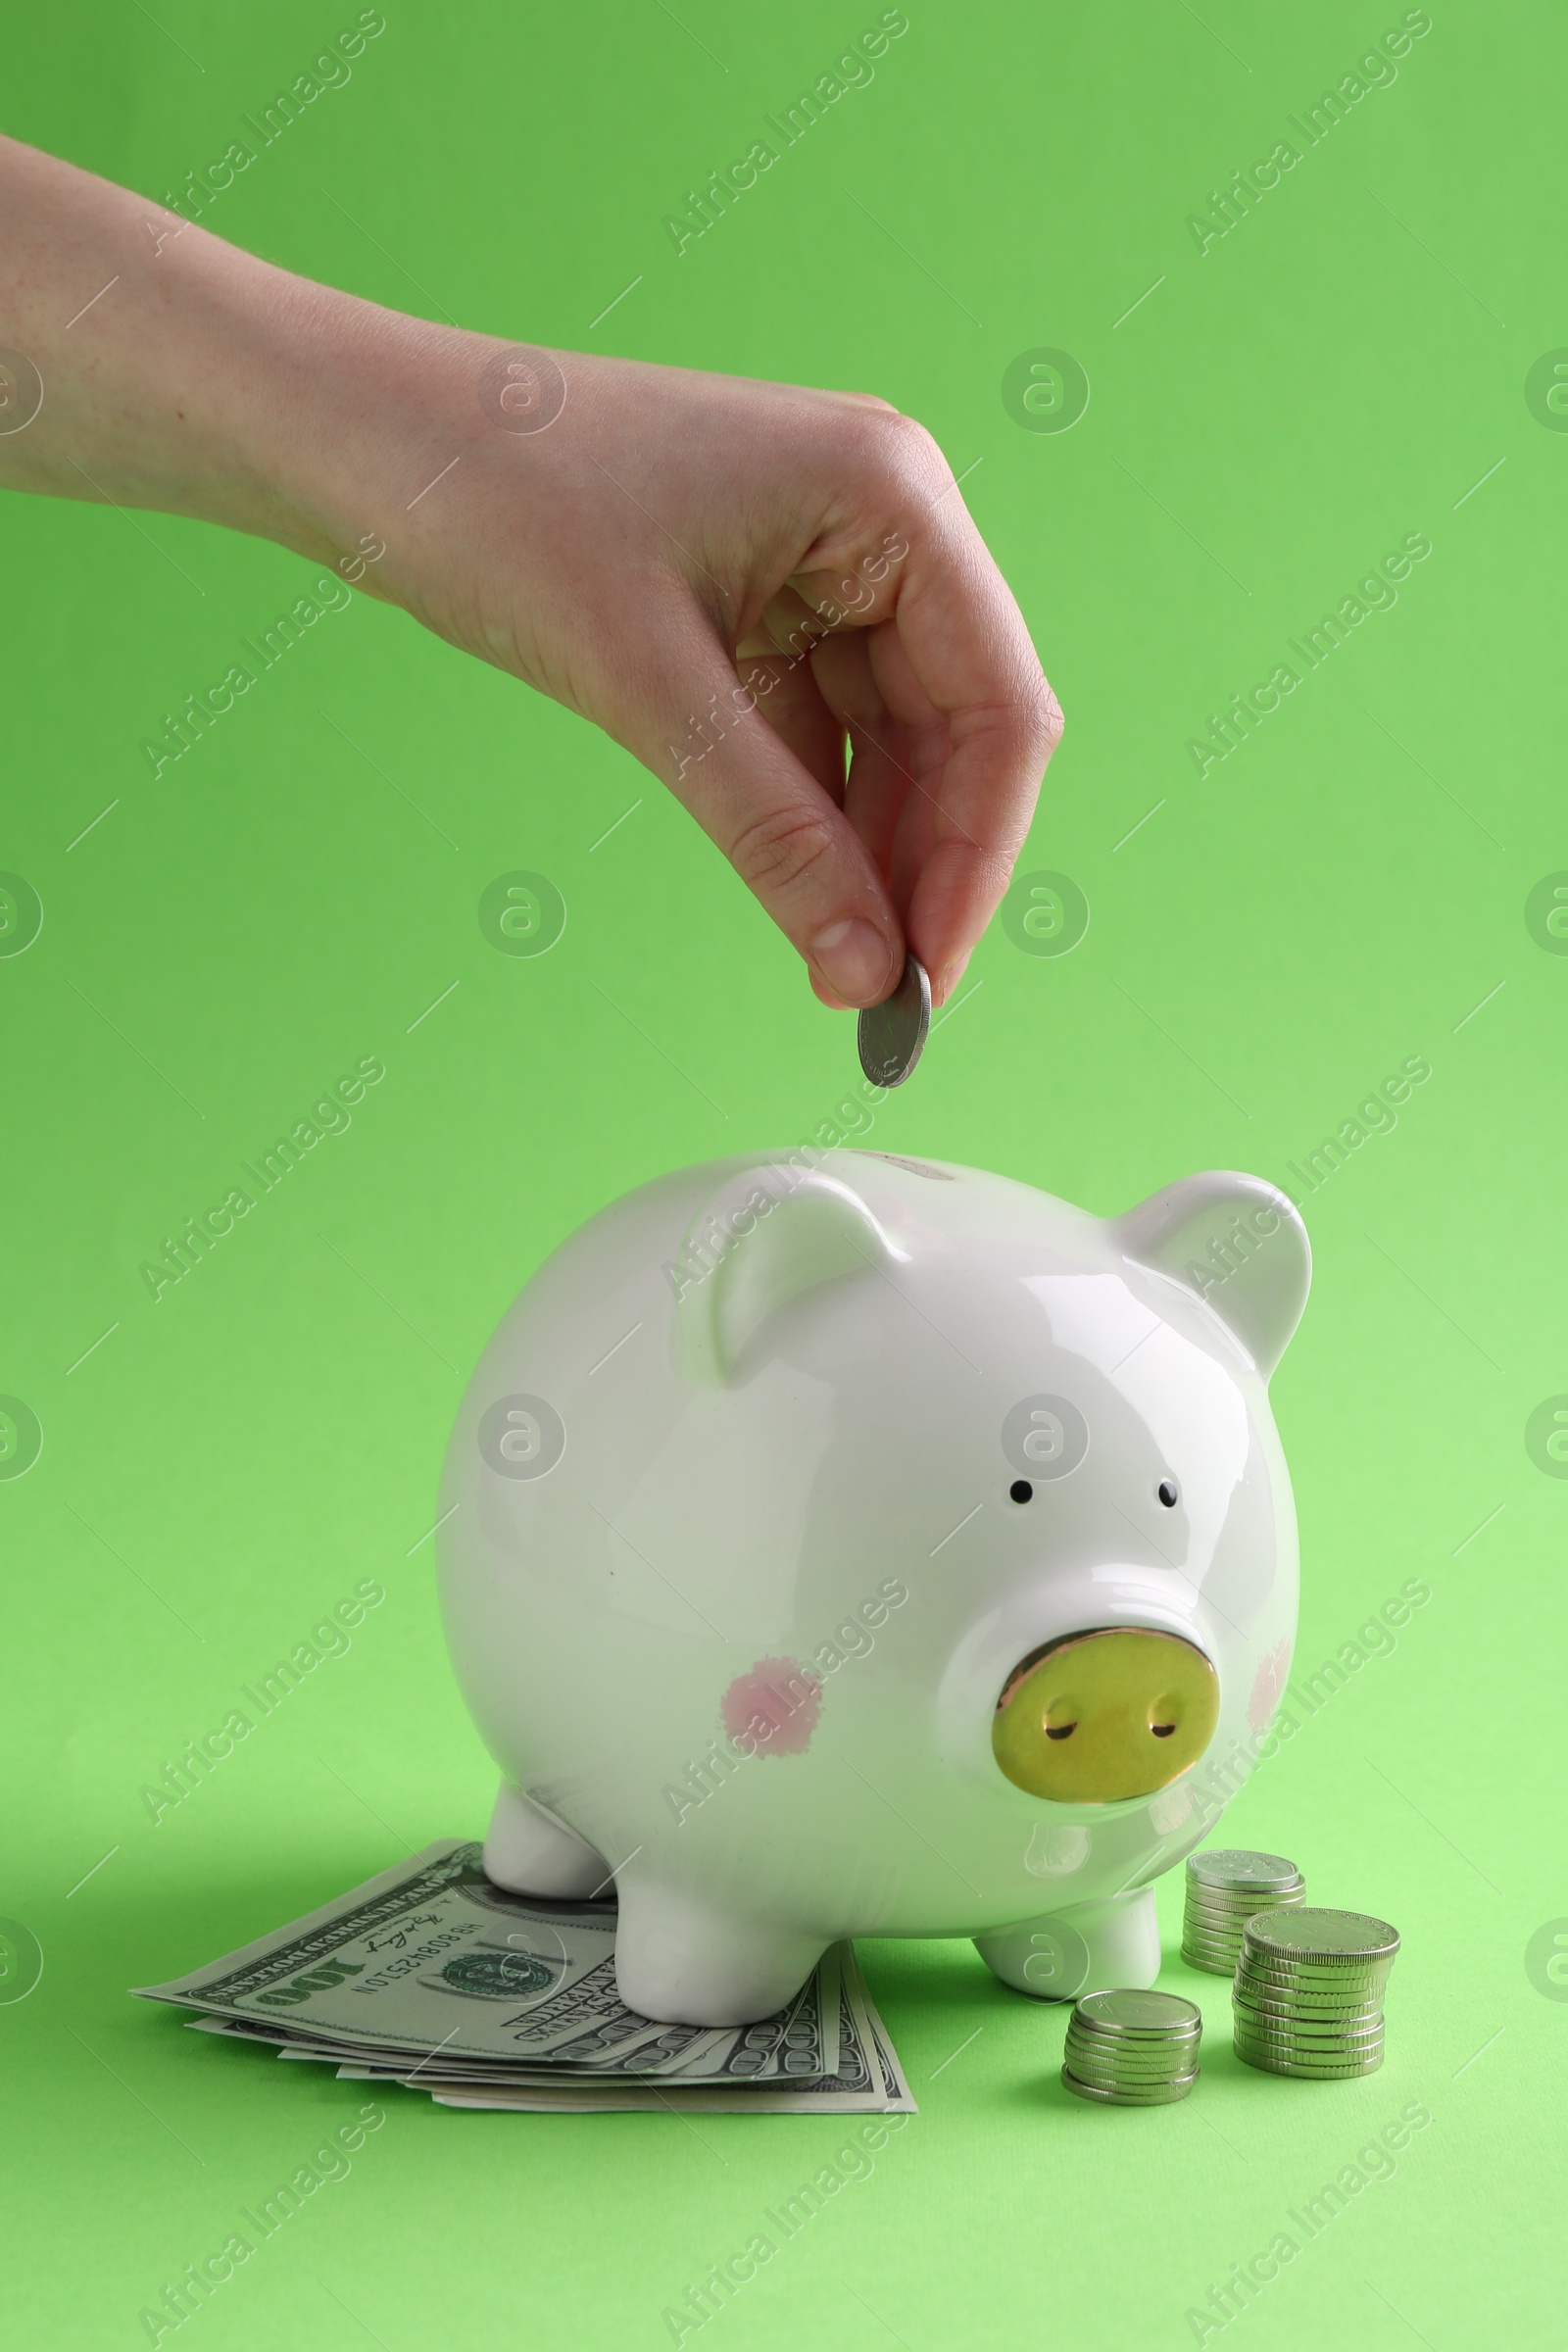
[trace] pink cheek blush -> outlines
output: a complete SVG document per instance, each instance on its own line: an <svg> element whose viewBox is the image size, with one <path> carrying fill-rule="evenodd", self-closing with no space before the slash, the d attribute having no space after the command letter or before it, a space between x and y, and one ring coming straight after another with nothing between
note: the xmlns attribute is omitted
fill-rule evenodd
<svg viewBox="0 0 1568 2352"><path fill-rule="evenodd" d="M801 1754L808 1749L820 1714L822 1685L814 1675L788 1658L764 1657L734 1681L723 1693L720 1710L724 1730L733 1740L749 1738L759 1755Z"/></svg>
<svg viewBox="0 0 1568 2352"><path fill-rule="evenodd" d="M1273 1716L1283 1690L1290 1654L1290 1642L1283 1640L1264 1656L1259 1665L1248 1706L1248 1721L1252 1731L1261 1731Z"/></svg>

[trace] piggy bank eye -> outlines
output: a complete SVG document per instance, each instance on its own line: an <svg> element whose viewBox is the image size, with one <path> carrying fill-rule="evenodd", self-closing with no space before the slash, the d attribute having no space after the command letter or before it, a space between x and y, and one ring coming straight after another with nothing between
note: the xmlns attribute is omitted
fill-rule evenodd
<svg viewBox="0 0 1568 2352"><path fill-rule="evenodd" d="M1014 1481L1008 1489L1010 1498L1017 1504L1023 1504L1032 1499L1033 1488L1029 1481L1021 1479Z"/></svg>
<svg viewBox="0 0 1568 2352"><path fill-rule="evenodd" d="M1160 1482L1157 1489L1158 1499L1166 1508L1174 1508L1179 1500L1178 1489L1175 1481L1167 1477Z"/></svg>

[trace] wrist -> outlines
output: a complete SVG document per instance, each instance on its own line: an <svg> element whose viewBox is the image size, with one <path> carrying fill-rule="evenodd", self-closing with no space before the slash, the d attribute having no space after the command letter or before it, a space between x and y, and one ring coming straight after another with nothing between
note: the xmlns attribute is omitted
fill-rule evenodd
<svg viewBox="0 0 1568 2352"><path fill-rule="evenodd" d="M315 561L350 558L370 533L383 543L408 537L403 518L417 519L418 495L466 444L468 427L459 390L465 374L457 354L474 338L273 270L254 341L254 386L235 406L234 468L262 519L246 525L282 540Z"/></svg>
<svg viewBox="0 0 1568 2352"><path fill-rule="evenodd" d="M177 407L176 426L130 436L154 461L144 502L273 540L318 563L329 564L354 547L368 525L369 485L389 462L378 383L412 372L417 341L438 331L336 289L314 283L191 228L178 233L188 247L163 284L165 340L153 357L144 412Z"/></svg>

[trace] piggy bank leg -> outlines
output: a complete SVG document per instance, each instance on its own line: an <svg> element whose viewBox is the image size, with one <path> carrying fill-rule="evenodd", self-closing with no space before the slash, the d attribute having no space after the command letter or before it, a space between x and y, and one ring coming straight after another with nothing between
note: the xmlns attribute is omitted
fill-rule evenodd
<svg viewBox="0 0 1568 2352"><path fill-rule="evenodd" d="M1152 1887L1144 1888L1067 1907L974 1940L982 1957L1003 1982L1037 1998L1075 1999L1086 1991L1111 1987L1146 1987L1154 1984L1160 1967L1160 1949Z"/></svg>
<svg viewBox="0 0 1568 2352"><path fill-rule="evenodd" d="M577 1898L609 1893L612 1875L601 1855L583 1839L549 1816L510 1785L502 1783L483 1847L483 1866L487 1877L497 1886L516 1893L561 1898Z"/></svg>
<svg viewBox="0 0 1568 2352"><path fill-rule="evenodd" d="M797 1993L822 1954L826 1938L745 1921L672 1889L622 1872L617 1881L619 1910L615 1953L617 1988L627 2007L661 2022L738 2027L773 2015Z"/></svg>

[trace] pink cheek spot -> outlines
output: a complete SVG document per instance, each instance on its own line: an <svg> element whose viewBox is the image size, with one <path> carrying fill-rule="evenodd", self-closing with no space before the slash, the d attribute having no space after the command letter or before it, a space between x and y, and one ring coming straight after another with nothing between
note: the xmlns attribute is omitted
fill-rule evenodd
<svg viewBox="0 0 1568 2352"><path fill-rule="evenodd" d="M1274 1715L1284 1687L1291 1651L1290 1641L1282 1639L1260 1661L1248 1706L1248 1723L1254 1732L1261 1732Z"/></svg>
<svg viewBox="0 0 1568 2352"><path fill-rule="evenodd" d="M820 1714L822 1688L820 1681L808 1669L787 1658L764 1657L731 1683L721 1698L721 1719L727 1735L760 1755L801 1754L808 1749Z"/></svg>

